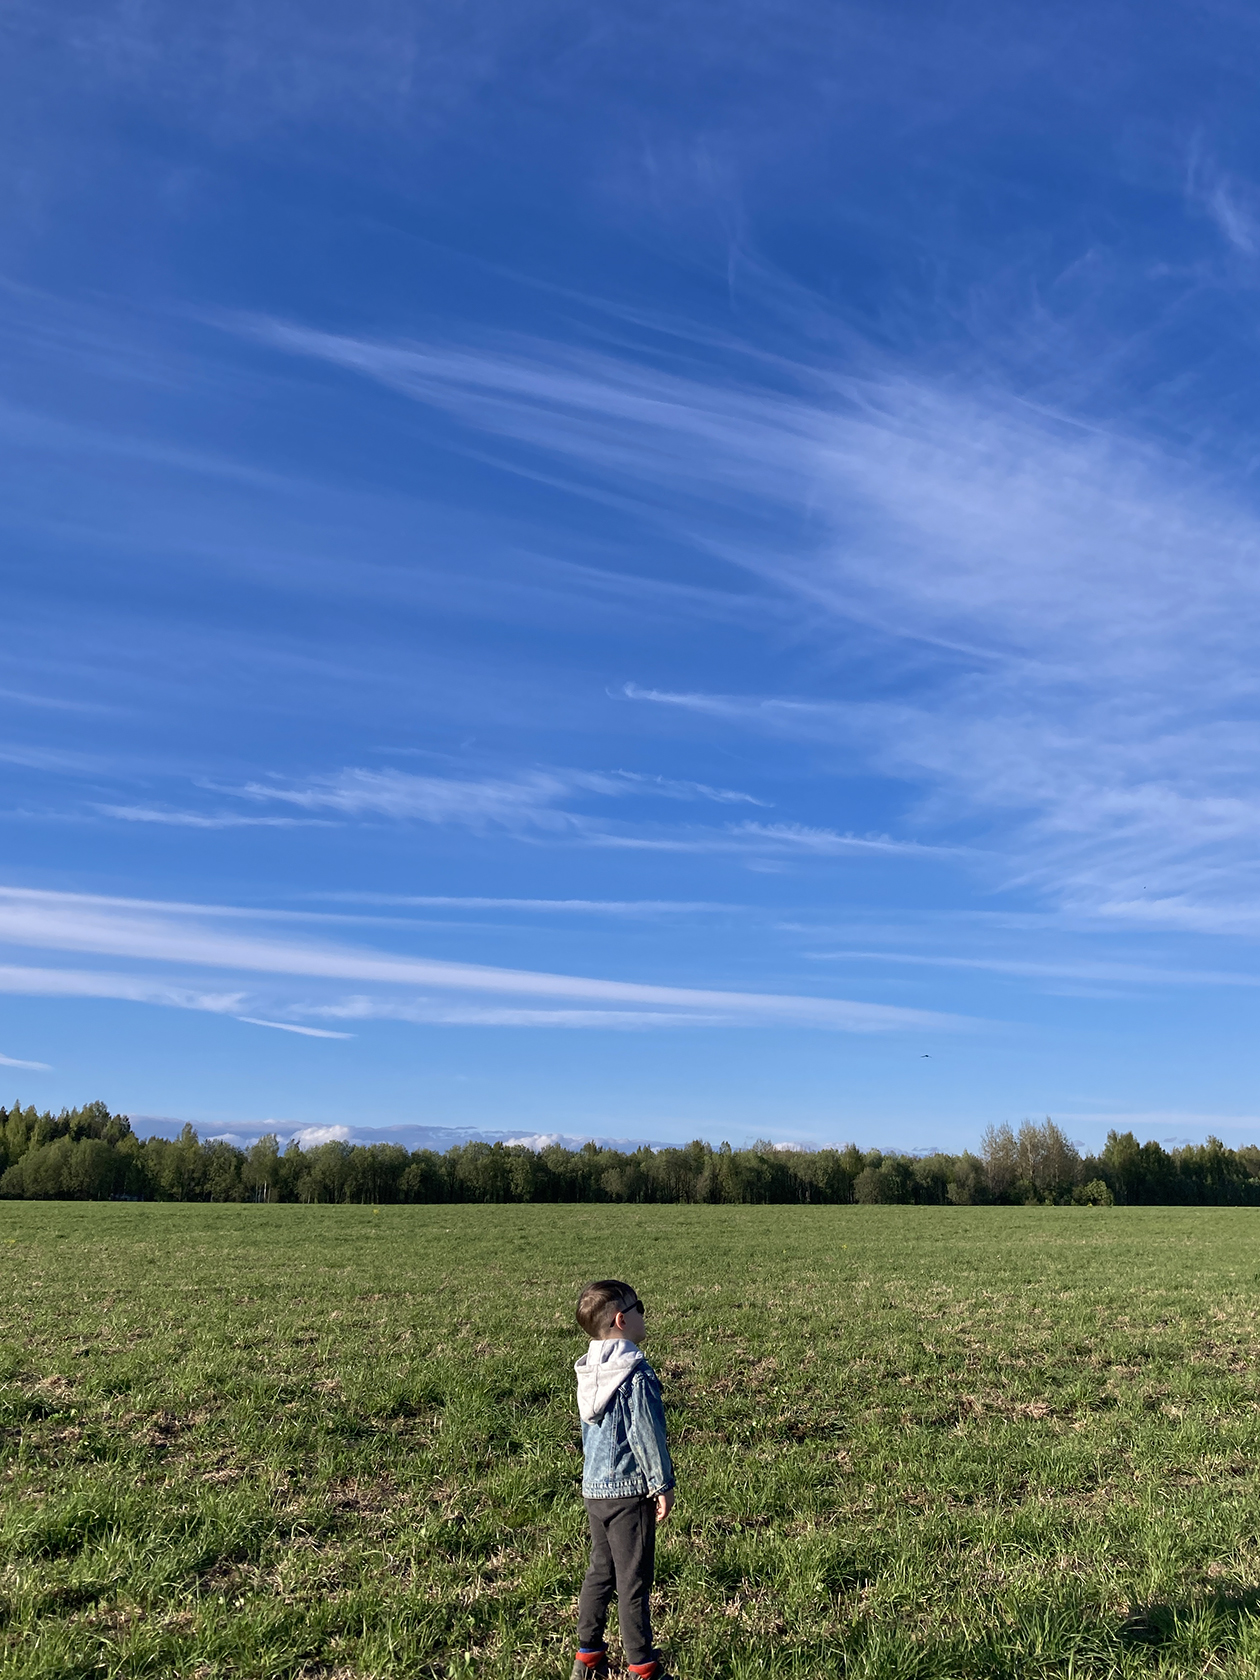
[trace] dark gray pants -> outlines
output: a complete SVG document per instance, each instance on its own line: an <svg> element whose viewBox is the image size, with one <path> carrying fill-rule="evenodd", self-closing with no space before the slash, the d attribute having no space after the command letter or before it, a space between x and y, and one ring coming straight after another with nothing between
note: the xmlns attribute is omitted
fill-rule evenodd
<svg viewBox="0 0 1260 1680"><path fill-rule="evenodd" d="M626 1663L641 1664L654 1660L650 1619L650 1595L653 1583L656 1527L655 1499L647 1497L620 1499L589 1499L585 1501L592 1538L592 1556L579 1599L579 1645L590 1650L603 1644L607 1613L612 1597L616 1594L621 1639Z"/></svg>

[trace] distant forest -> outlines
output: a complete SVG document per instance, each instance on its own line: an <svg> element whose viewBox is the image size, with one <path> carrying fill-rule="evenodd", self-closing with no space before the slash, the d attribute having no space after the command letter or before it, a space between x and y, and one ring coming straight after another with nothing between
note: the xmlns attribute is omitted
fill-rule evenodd
<svg viewBox="0 0 1260 1680"><path fill-rule="evenodd" d="M32 1199L341 1203L542 1202L1099 1205L1150 1204L1260 1205L1260 1147L1229 1148L1216 1139L1167 1151L1156 1142L1139 1143L1131 1132L1111 1132L1100 1155L1083 1157L1054 1121L988 1128L979 1153L909 1155L856 1148L788 1149L764 1141L740 1150L696 1141L683 1147L624 1152L589 1144L577 1149L470 1142L442 1153L385 1143L366 1145L334 1141L308 1148L267 1135L245 1150L220 1140L201 1141L190 1125L177 1140L137 1137L128 1119L99 1102L55 1115L19 1105L0 1110L0 1198Z"/></svg>

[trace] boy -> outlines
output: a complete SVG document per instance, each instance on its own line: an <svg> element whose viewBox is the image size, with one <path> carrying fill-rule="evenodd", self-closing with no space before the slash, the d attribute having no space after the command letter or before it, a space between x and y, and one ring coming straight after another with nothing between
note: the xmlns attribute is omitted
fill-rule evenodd
<svg viewBox="0 0 1260 1680"><path fill-rule="evenodd" d="M592 1555L579 1600L579 1645L571 1680L606 1680L609 1673L604 1631L609 1602L616 1592L621 1639L630 1674L636 1680L671 1680L651 1642L650 1595L653 1582L656 1524L667 1519L674 1502L674 1476L668 1448L660 1382L637 1345L645 1334L644 1306L632 1287L615 1279L587 1284L577 1303L577 1322L591 1339L588 1351L575 1364L585 1460L582 1491L592 1536Z"/></svg>

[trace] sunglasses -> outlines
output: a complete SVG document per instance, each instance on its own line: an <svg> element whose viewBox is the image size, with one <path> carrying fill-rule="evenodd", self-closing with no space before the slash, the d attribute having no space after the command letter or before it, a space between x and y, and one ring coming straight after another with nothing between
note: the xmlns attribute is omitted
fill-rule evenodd
<svg viewBox="0 0 1260 1680"><path fill-rule="evenodd" d="M637 1310L642 1314L646 1316L646 1305L637 1297L635 1301L622 1307L621 1311L626 1313Z"/></svg>

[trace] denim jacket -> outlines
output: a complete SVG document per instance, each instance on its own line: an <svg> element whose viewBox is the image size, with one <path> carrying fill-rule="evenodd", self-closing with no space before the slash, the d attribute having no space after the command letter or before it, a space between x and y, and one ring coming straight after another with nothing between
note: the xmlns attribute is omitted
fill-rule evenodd
<svg viewBox="0 0 1260 1680"><path fill-rule="evenodd" d="M576 1363L584 1456L582 1495L588 1499L614 1499L653 1496L674 1487L674 1475L666 1438L666 1427L659 1379L635 1344L619 1339L592 1342L587 1354Z"/></svg>

